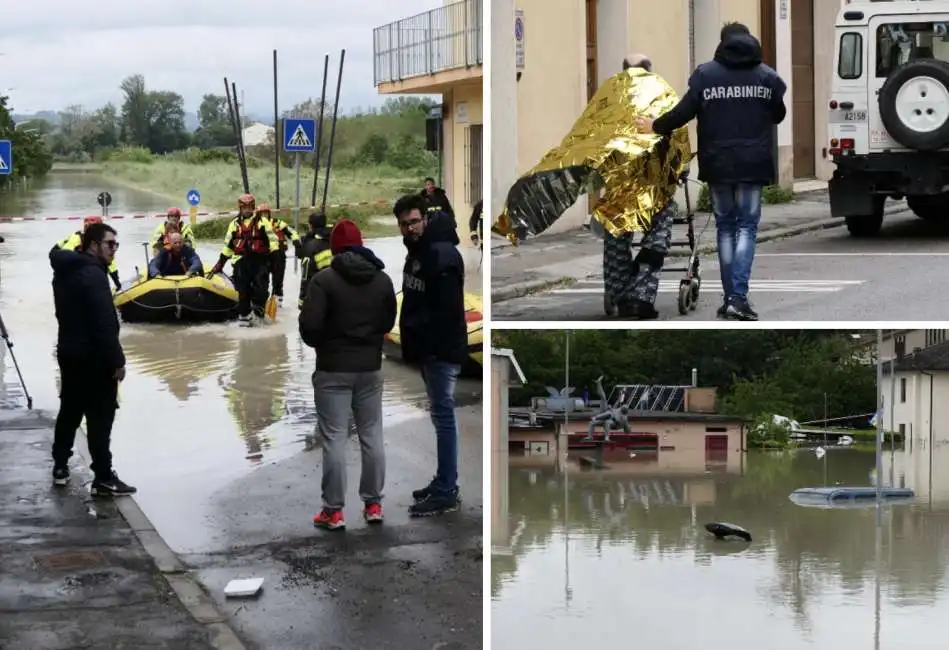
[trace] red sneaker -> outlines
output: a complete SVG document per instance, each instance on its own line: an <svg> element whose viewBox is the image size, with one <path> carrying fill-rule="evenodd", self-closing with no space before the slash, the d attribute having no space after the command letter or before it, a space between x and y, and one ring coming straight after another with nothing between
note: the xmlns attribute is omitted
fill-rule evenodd
<svg viewBox="0 0 949 650"><path fill-rule="evenodd" d="M317 515L313 519L314 526L331 530L336 530L345 528L345 522L343 514L341 510L332 510L324 509Z"/></svg>
<svg viewBox="0 0 949 650"><path fill-rule="evenodd" d="M363 512L364 519L368 523L382 523L383 519L383 510L381 504L377 503L369 503L365 505Z"/></svg>

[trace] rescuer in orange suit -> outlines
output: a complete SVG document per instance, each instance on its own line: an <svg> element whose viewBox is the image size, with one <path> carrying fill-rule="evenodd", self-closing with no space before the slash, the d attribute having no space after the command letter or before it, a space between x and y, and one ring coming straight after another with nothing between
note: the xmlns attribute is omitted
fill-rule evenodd
<svg viewBox="0 0 949 650"><path fill-rule="evenodd" d="M269 297L269 277L275 255L280 253L279 241L270 219L256 212L256 200L252 194L244 194L238 200L239 214L229 225L224 238L224 246L218 261L212 269L211 274L221 273L229 259L233 264L233 280L239 295L238 314L242 324L253 326L255 319L262 322L266 303Z"/></svg>

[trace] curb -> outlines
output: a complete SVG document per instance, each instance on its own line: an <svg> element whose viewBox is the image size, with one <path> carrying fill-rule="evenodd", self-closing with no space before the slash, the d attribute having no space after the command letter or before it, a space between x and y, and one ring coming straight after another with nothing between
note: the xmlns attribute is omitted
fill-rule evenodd
<svg viewBox="0 0 949 650"><path fill-rule="evenodd" d="M222 613L215 602L202 586L190 573L174 552L163 539L133 497L119 498L113 499L117 509L145 550L155 563L157 568L186 609L197 622L208 630L212 647L218 650L248 650L229 623L229 617ZM88 441L84 429L80 428L77 433L88 449ZM82 453L76 444L75 453L88 462L87 453Z"/></svg>
<svg viewBox="0 0 949 650"><path fill-rule="evenodd" d="M579 277L571 276L554 277L515 283L501 287L491 289L491 298L492 304L508 301L526 296L559 285L598 277L598 274ZM816 231L845 226L844 218L825 218L800 224L795 226L774 228L759 233L756 239L756 244L762 243ZM890 215L903 213L911 211L907 206L903 205L884 210L884 215ZM666 259L688 258L688 254L681 252L669 252ZM717 252L717 247L713 246L699 248L699 253L710 254Z"/></svg>

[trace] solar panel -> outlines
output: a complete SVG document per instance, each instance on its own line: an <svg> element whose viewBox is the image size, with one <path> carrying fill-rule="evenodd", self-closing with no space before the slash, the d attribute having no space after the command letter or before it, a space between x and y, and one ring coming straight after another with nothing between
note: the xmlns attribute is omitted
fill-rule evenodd
<svg viewBox="0 0 949 650"><path fill-rule="evenodd" d="M614 404L623 393L623 404L632 411L685 412L685 392L690 386L678 386L637 384L635 385L619 385L615 386L609 396L609 404Z"/></svg>

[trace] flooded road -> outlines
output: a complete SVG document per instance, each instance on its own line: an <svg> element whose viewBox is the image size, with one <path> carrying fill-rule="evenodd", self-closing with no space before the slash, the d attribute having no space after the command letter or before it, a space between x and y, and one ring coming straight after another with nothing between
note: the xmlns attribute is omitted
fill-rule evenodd
<svg viewBox="0 0 949 650"><path fill-rule="evenodd" d="M138 502L173 550L184 554L216 549L222 527L230 527L214 504L221 491L260 466L280 462L315 447L311 378L315 354L298 339L295 301L290 299L273 326L243 330L235 325L203 325L187 328L167 326L123 325L122 339L128 360L128 377L122 385L113 441L116 469L123 478L139 488ZM54 243L80 227L79 222L43 221L0 224L6 243L0 245L0 309L15 345L15 352L37 409L57 410L56 329L47 252ZM55 216L96 214L96 194L105 189L113 194L112 214L160 212L168 207L164 199L106 183L93 173L56 173L26 196L6 195L0 200L0 216ZM435 446L425 411L424 387L417 373L397 363L386 362L385 422L388 428L414 423L425 445ZM114 221L121 247L116 258L124 282L146 261L140 243L148 238L159 219ZM399 239L386 238L367 242L386 264L398 291L401 281L402 244ZM9 356L4 350L4 387L0 400L23 402ZM458 388L459 404L480 404L481 381L462 380ZM464 426L463 454L481 453L480 427ZM199 253L208 263L216 260L220 246L215 242L199 245ZM299 278L289 260L286 295L296 296ZM311 505L314 510L319 506L319 478L312 483ZM401 479L407 483L429 480L426 475Z"/></svg>
<svg viewBox="0 0 949 650"><path fill-rule="evenodd" d="M696 650L719 645L737 650L829 648L937 649L945 647L949 621L943 614L949 602L949 447L937 447L933 453L919 443L912 452L885 453L883 466L885 483L915 489L918 499L911 505L884 507L879 528L875 509L821 509L796 506L787 497L796 488L829 485L869 485L875 464L874 452L834 449L821 460L811 451L777 453L751 452L723 467L702 465L672 473L658 469L655 453L608 461L609 470L592 471L582 468L573 455L561 470L556 456L501 455L507 484L498 485L498 522L492 528L492 645L499 650L533 646L552 650L574 648L578 639L598 637L597 647L616 649L641 646L674 650ZM755 539L750 545L712 540L702 526L713 521L733 522L749 530Z"/></svg>

